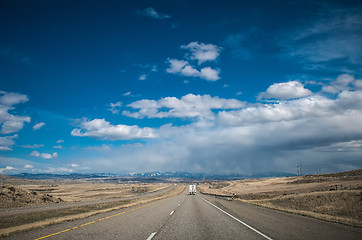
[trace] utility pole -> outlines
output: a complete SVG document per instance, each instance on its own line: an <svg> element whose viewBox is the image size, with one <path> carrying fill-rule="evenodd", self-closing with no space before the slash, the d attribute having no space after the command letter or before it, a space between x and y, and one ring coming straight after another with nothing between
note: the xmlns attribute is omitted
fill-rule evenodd
<svg viewBox="0 0 362 240"><path fill-rule="evenodd" d="M300 165L296 164L297 173L298 177L300 175L300 171L299 166Z"/></svg>
<svg viewBox="0 0 362 240"><path fill-rule="evenodd" d="M297 175L300 176L304 175L302 173L302 169L301 165L297 164L296 165L297 171Z"/></svg>

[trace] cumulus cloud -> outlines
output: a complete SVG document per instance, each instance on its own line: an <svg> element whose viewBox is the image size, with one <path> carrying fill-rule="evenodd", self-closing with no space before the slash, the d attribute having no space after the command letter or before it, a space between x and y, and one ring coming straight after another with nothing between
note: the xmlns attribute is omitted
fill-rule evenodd
<svg viewBox="0 0 362 240"><path fill-rule="evenodd" d="M140 14L144 15L145 16L157 19L168 19L172 17L170 16L165 14L159 13L154 9L154 8L150 7L145 9L141 11L140 10Z"/></svg>
<svg viewBox="0 0 362 240"><path fill-rule="evenodd" d="M14 170L15 168L11 166L7 166L4 168L0 168L0 173L2 173L6 171Z"/></svg>
<svg viewBox="0 0 362 240"><path fill-rule="evenodd" d="M145 74L141 74L143 75L140 75L138 79L142 81L147 79L147 75Z"/></svg>
<svg viewBox="0 0 362 240"><path fill-rule="evenodd" d="M186 45L182 45L180 48L188 51L185 56L186 60L173 59L169 58L166 63L170 66L166 70L166 72L183 76L192 77L196 77L210 81L216 81L220 79L220 70L209 67L204 67L199 70L194 66L195 64L189 62L189 61L193 62L197 61L198 65L208 61L215 61L218 57L222 48L212 44L207 44L196 42L192 42Z"/></svg>
<svg viewBox="0 0 362 240"><path fill-rule="evenodd" d="M83 119L79 125L80 128L76 128L72 130L71 135L75 136L84 137L92 137L110 140L122 140L139 139L152 138L156 138L157 136L154 129L145 127L146 128L140 128L135 125L131 126L125 125L113 125L103 119L97 119L91 120Z"/></svg>
<svg viewBox="0 0 362 240"><path fill-rule="evenodd" d="M43 122L36 124L33 126L33 130L38 130L44 126L45 125L47 125Z"/></svg>
<svg viewBox="0 0 362 240"><path fill-rule="evenodd" d="M330 84L323 86L322 90L325 92L331 93L334 94L338 93L344 90L349 90L354 88L359 89L361 89L361 86L358 85L361 84L362 80L356 80L353 75L347 74L343 74L339 76L338 77L336 80L331 82Z"/></svg>
<svg viewBox="0 0 362 240"><path fill-rule="evenodd" d="M39 157L45 159L53 159L58 157L58 153L57 152L51 153L53 154L47 153L41 153L37 151L34 151L30 153L30 156Z"/></svg>
<svg viewBox="0 0 362 240"><path fill-rule="evenodd" d="M197 117L200 118L213 118L215 115L212 110L219 109L234 109L243 107L244 103L239 101L235 99L225 99L217 97L212 97L209 95L201 95L187 94L179 99L175 97L169 97L163 98L157 101L153 100L148 100L146 99L134 102L128 105L134 109L139 109L139 111L135 112L124 111L123 114L129 117L138 118L142 118L146 117L151 118L164 118L168 117L193 118ZM163 111L160 109L166 109L164 108L170 109L167 111Z"/></svg>
<svg viewBox="0 0 362 240"><path fill-rule="evenodd" d="M311 95L312 93L311 91L305 88L304 88L303 84L297 81L288 81L290 82L280 83L276 83L272 85L268 88L266 92L259 94L258 98L261 99L261 98L270 99L292 99L304 97Z"/></svg>
<svg viewBox="0 0 362 240"><path fill-rule="evenodd" d="M200 71L191 66L188 61L175 59L168 59L167 63L169 64L169 67L165 70L169 73L178 74L184 76L193 77L197 77L210 81L216 81L220 79L219 75L220 71L209 67L205 67L200 70Z"/></svg>
<svg viewBox="0 0 362 240"><path fill-rule="evenodd" d="M13 105L17 105L18 104L27 102L29 100L27 96L22 94L14 93L9 93L4 91L0 91L0 117L1 133L4 134L8 134L17 132L23 128L25 122L30 122L31 118L27 116L17 116L10 113L8 112L14 109Z"/></svg>
<svg viewBox="0 0 362 240"><path fill-rule="evenodd" d="M18 137L18 135L16 134L12 136L10 136L0 137L0 151L9 151L14 150L11 148L15 143L13 139Z"/></svg>
<svg viewBox="0 0 362 240"><path fill-rule="evenodd" d="M218 119L220 123L230 125L238 125L247 124L245 125L269 122L275 122L295 120L308 118L312 118L333 116L335 112L330 110L336 108L336 101L327 98L322 96L314 95L307 98L297 99L290 101L281 101L276 103L262 104L258 104L254 106L249 106L240 110L230 111L223 111L218 114Z"/></svg>
<svg viewBox="0 0 362 240"><path fill-rule="evenodd" d="M120 110L119 111L119 107L123 106L122 105L122 102L117 102L115 103L110 103L110 108L106 110L108 110L112 112L112 114L118 114Z"/></svg>
<svg viewBox="0 0 362 240"><path fill-rule="evenodd" d="M216 60L219 56L222 49L223 48L216 46L218 45L211 44L207 44L196 42L192 42L186 45L183 45L179 48L190 51L186 54L186 57L191 59L192 60L197 60L199 65L207 61L212 61Z"/></svg>

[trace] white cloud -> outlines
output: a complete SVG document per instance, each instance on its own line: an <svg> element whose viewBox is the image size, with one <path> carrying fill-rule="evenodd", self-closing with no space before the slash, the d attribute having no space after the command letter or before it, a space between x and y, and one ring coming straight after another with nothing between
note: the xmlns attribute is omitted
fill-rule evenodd
<svg viewBox="0 0 362 240"><path fill-rule="evenodd" d="M334 101L322 96L314 95L309 97L287 101L281 101L271 104L260 104L233 111L223 111L218 114L218 119L222 124L233 125L246 125L269 122L275 122L296 120L300 119L332 116L336 112L331 112L330 109L333 109Z"/></svg>
<svg viewBox="0 0 362 240"><path fill-rule="evenodd" d="M198 77L210 81L216 81L220 79L220 69L214 69L210 67L204 67L199 70L193 64L188 61L184 60L173 59L169 58L166 63L170 66L165 70L169 73L176 74L183 76L192 77ZM215 61L218 57L222 48L212 44L207 44L196 42L192 42L187 45L182 45L181 48L188 51L185 57L192 62L197 61L199 65L207 61Z"/></svg>
<svg viewBox="0 0 362 240"><path fill-rule="evenodd" d="M209 67L204 67L206 68L202 68L200 73L199 77L205 79L209 81L216 81L220 79L219 75L221 71L213 69Z"/></svg>
<svg viewBox="0 0 362 240"><path fill-rule="evenodd" d="M14 150L11 148L15 143L13 139L18 137L18 135L16 134L12 136L10 136L0 137L0 151L9 151Z"/></svg>
<svg viewBox="0 0 362 240"><path fill-rule="evenodd" d="M60 145L55 145L57 146L53 146L53 148L58 149L62 149L64 148Z"/></svg>
<svg viewBox="0 0 362 240"><path fill-rule="evenodd" d="M18 116L10 114L9 111L14 109L13 105L14 105L27 102L29 100L27 96L22 94L14 93L10 93L2 91L0 91L0 95L2 95L0 98L0 117L1 133L4 134L8 134L12 133L17 132L23 128L25 122L30 122L31 118L26 116Z"/></svg>
<svg viewBox="0 0 362 240"><path fill-rule="evenodd" d="M110 107L112 108L106 109L112 112L114 114L118 114L120 110L118 108L122 106L122 102L119 102L115 103L110 103Z"/></svg>
<svg viewBox="0 0 362 240"><path fill-rule="evenodd" d="M35 167L29 164L27 164L25 165L24 166L25 169L31 169Z"/></svg>
<svg viewBox="0 0 362 240"><path fill-rule="evenodd" d="M59 139L61 140L57 140L56 143L63 143L65 141L63 140Z"/></svg>
<svg viewBox="0 0 362 240"><path fill-rule="evenodd" d="M219 75L221 71L207 67L203 68L199 71L190 65L188 61L182 60L172 59L168 59L167 63L169 64L169 67L165 70L169 73L178 74L184 76L193 77L197 77L210 81L216 81L220 79Z"/></svg>
<svg viewBox="0 0 362 240"><path fill-rule="evenodd" d="M29 100L27 96L22 94L14 93L9 93L4 91L0 91L0 94L2 94L4 95L0 97L0 104L4 106L11 107L14 105L21 103L24 103L28 101Z"/></svg>
<svg viewBox="0 0 362 240"><path fill-rule="evenodd" d="M216 46L218 45L211 44L207 44L196 42L192 42L186 45L182 45L181 48L189 51L190 52L185 55L192 60L197 60L199 65L207 61L212 61L216 60L219 56L222 49L223 48Z"/></svg>
<svg viewBox="0 0 362 240"><path fill-rule="evenodd" d="M259 94L258 98L261 99L261 98L270 99L292 99L304 97L311 95L312 93L311 91L305 88L304 88L303 84L297 81L291 81L287 82L281 83L276 83L272 85L268 88L266 92Z"/></svg>
<svg viewBox="0 0 362 240"><path fill-rule="evenodd" d="M137 101L128 105L134 109L139 109L139 112L134 112L124 111L123 115L136 118L142 118L146 117L151 118L156 118L177 117L182 118L187 117L191 118L195 117L208 118L213 118L215 115L212 110L215 109L234 109L243 107L244 103L239 101L235 99L225 99L217 97L212 97L209 95L201 95L187 94L180 99L173 97L169 97L163 98L157 101L153 100L143 100ZM164 108L170 109L167 111L159 111Z"/></svg>
<svg viewBox="0 0 362 240"><path fill-rule="evenodd" d="M107 151L111 150L111 147L105 144L102 144L102 146L92 146L83 148L83 149L88 150L103 151Z"/></svg>
<svg viewBox="0 0 362 240"><path fill-rule="evenodd" d="M137 139L152 138L156 138L157 136L154 129L145 127L146 128L140 128L136 125L132 126L124 125L118 124L120 125L112 125L104 119L95 119L90 121L83 119L79 125L80 128L76 128L72 130L71 135L75 136L84 137L93 137L110 140L124 140Z"/></svg>
<svg viewBox="0 0 362 240"><path fill-rule="evenodd" d="M124 93L123 96L130 96L131 94L130 90L129 92Z"/></svg>
<svg viewBox="0 0 362 240"><path fill-rule="evenodd" d="M151 7L147 8L140 12L141 15L142 13L142 15L157 19L168 19L172 17L170 16L165 14L159 13L154 9L154 8Z"/></svg>
<svg viewBox="0 0 362 240"><path fill-rule="evenodd" d="M39 157L45 159L53 159L58 157L58 153L55 152L51 154L49 153L41 153L37 151L34 151L30 153L30 156Z"/></svg>
<svg viewBox="0 0 362 240"><path fill-rule="evenodd" d="M145 74L143 74L139 76L139 80L141 80L142 81L147 79L147 75Z"/></svg>
<svg viewBox="0 0 362 240"><path fill-rule="evenodd" d="M44 126L45 125L47 125L43 122L36 124L33 126L33 130L38 130Z"/></svg>
<svg viewBox="0 0 362 240"><path fill-rule="evenodd" d="M362 80L356 80L353 75L347 74L343 74L339 76L338 77L335 81L333 81L328 85L323 86L322 89L325 92L331 93L335 94L340 92L344 90L349 90L353 88L362 89L358 86Z"/></svg>
<svg viewBox="0 0 362 240"><path fill-rule="evenodd" d="M33 149L37 148L45 147L44 146L43 144L35 144L31 145L29 144L27 145L23 145L20 147L27 148L31 148L29 149L35 148Z"/></svg>
<svg viewBox="0 0 362 240"><path fill-rule="evenodd" d="M0 173L2 173L6 171L14 170L15 168L11 166L7 166L4 168L0 168Z"/></svg>
<svg viewBox="0 0 362 240"><path fill-rule="evenodd" d="M165 70L169 73L180 73L185 66L190 64L187 61L183 60L172 59L168 59L167 63L168 63L171 65Z"/></svg>

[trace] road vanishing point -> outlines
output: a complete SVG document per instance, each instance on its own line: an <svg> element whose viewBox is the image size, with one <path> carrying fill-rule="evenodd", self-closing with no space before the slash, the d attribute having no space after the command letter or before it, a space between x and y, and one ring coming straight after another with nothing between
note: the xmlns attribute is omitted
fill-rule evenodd
<svg viewBox="0 0 362 240"><path fill-rule="evenodd" d="M77 220L62 223L21 233L4 238L5 239L37 240L44 239L48 240L71 239L77 239L96 240L105 239L109 240L130 239L134 240L179 239L279 239L362 239L362 229L334 223L326 222L311 218L254 206L237 201L230 201L200 194L188 195L188 188L182 193L176 196L141 205L101 214Z"/></svg>

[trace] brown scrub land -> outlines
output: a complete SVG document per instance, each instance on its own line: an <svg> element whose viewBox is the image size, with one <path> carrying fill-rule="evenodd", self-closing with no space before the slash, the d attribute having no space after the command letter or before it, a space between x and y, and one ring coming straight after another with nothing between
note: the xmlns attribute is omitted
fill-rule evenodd
<svg viewBox="0 0 362 240"><path fill-rule="evenodd" d="M362 227L362 170L355 170L346 172L328 174L274 178L250 179L232 181L203 183L199 186L199 190L206 194L213 194L231 196L238 200L256 205L274 209L312 217L324 220L336 222L358 227Z"/></svg>

